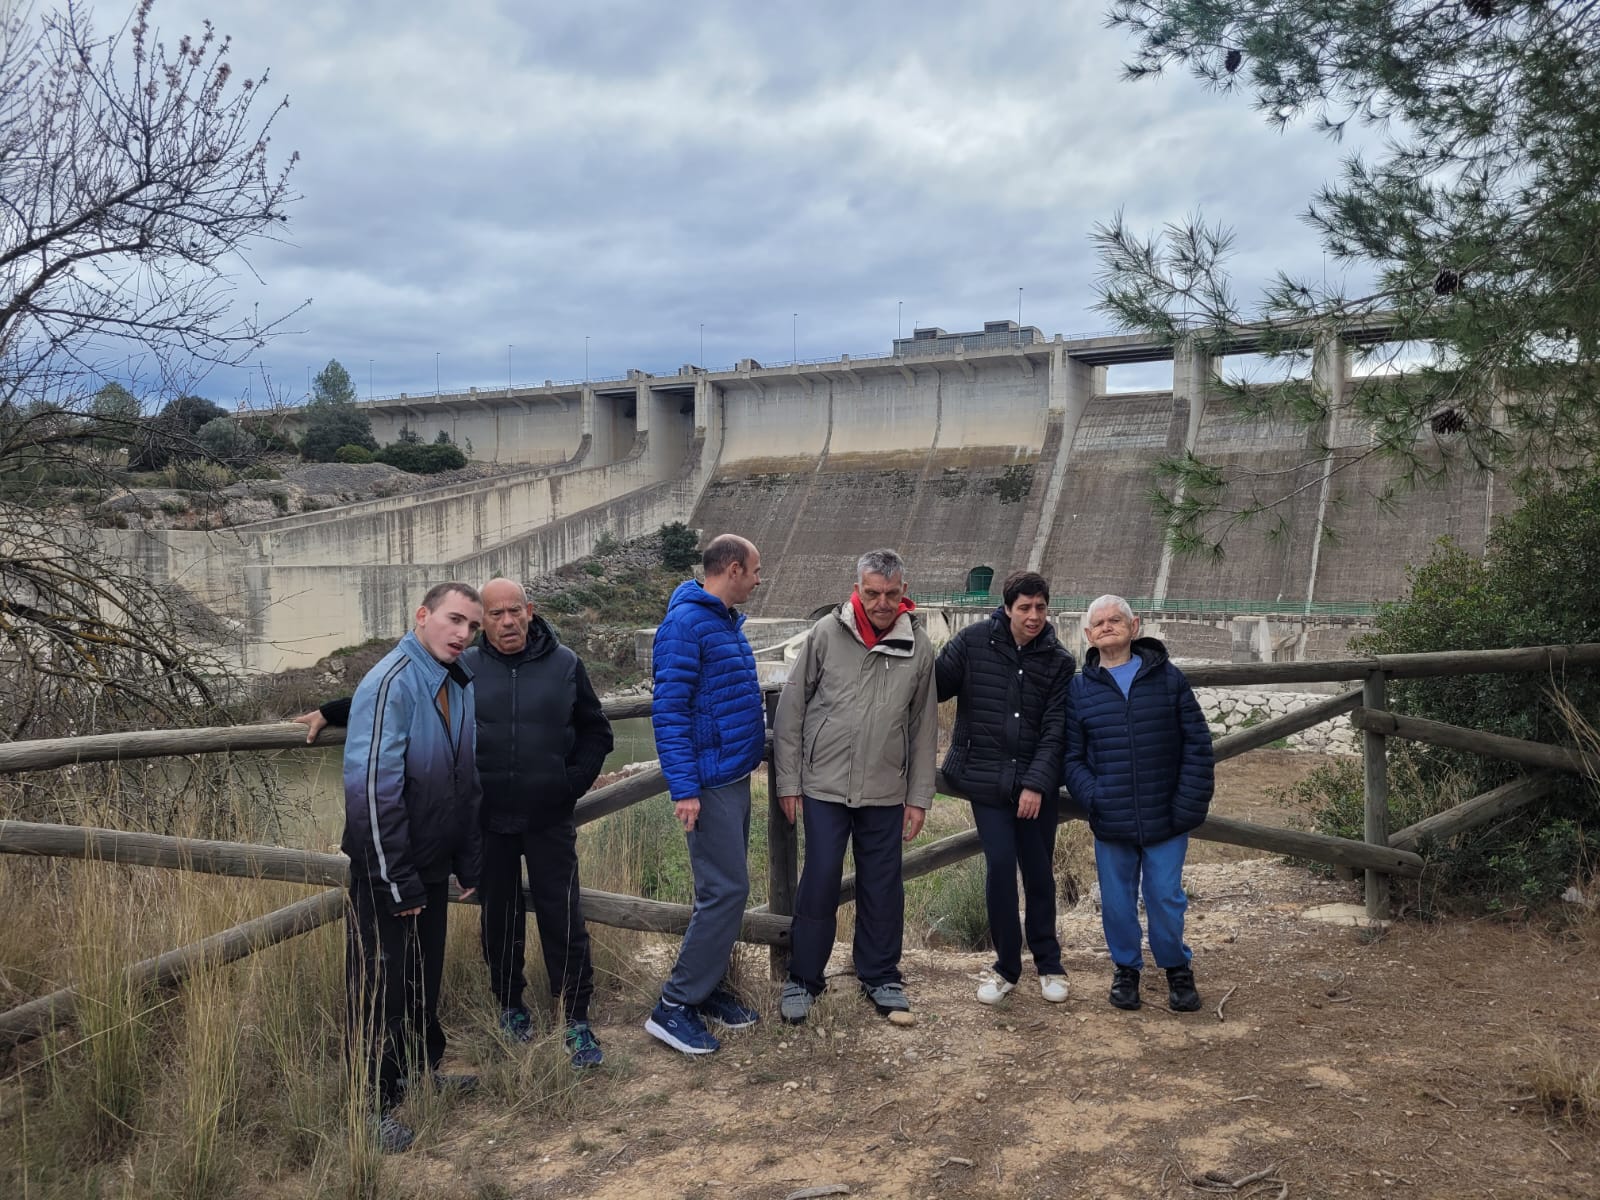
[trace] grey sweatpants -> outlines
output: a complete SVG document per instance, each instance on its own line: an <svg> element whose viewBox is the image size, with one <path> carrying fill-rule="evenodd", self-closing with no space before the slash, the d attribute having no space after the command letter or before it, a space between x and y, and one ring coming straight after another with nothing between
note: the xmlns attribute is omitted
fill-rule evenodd
<svg viewBox="0 0 1600 1200"><path fill-rule="evenodd" d="M726 975L749 893L748 845L751 810L750 777L715 788L703 788L700 794L700 810L695 829L686 834L694 886L693 911L676 963L663 989L663 998L670 1004L695 1006L703 1003Z"/></svg>

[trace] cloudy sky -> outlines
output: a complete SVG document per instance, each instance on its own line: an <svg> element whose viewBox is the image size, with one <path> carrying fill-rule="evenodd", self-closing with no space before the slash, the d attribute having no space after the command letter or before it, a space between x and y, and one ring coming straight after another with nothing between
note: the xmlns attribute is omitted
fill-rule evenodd
<svg viewBox="0 0 1600 1200"><path fill-rule="evenodd" d="M210 16L234 40L233 66L291 101L272 133L275 153L300 152L288 240L258 249L236 297L266 314L312 301L259 361L290 400L304 395L306 371L338 357L365 395L377 395L434 390L455 388L504 386L509 375L518 385L584 377L608 376L636 367L661 374L702 358L706 365L887 352L898 323L965 329L1018 314L1050 335L1107 329L1109 319L1094 311L1092 227L1123 208L1136 228L1150 229L1199 211L1240 231L1236 271L1247 282L1278 266L1320 277L1323 255L1299 219L1311 190L1335 173L1341 150L1306 128L1274 133L1241 100L1211 96L1184 75L1135 85L1118 78L1131 44L1103 23L1104 0L1018 0L996 7L943 2L725 4L719 0L547 2L356 0L288 6L277 0L158 0L153 17L169 44ZM262 399L259 374L217 372L196 390L225 402ZM103 2L97 24L107 31L123 10Z"/></svg>

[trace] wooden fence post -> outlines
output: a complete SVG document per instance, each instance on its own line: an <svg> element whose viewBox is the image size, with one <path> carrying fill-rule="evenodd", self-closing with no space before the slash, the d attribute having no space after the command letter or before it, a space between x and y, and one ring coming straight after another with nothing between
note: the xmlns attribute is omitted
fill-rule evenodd
<svg viewBox="0 0 1600 1200"><path fill-rule="evenodd" d="M767 767L768 810L767 814L768 894L767 908L772 913L792 918L797 881L797 831L784 816L779 800L774 751L768 756ZM787 977L788 947L775 945L770 948L770 977L777 982ZM768 729L774 728L779 694L775 692L766 696Z"/></svg>
<svg viewBox="0 0 1600 1200"><path fill-rule="evenodd" d="M1386 737L1369 729L1363 731L1364 789L1364 840L1370 845L1388 847L1389 818ZM1389 879L1387 875L1369 868L1365 872L1365 905L1368 919L1387 919L1389 912ZM1386 709L1386 679L1383 671L1377 670L1368 674L1364 682L1362 696L1363 707L1381 711Z"/></svg>

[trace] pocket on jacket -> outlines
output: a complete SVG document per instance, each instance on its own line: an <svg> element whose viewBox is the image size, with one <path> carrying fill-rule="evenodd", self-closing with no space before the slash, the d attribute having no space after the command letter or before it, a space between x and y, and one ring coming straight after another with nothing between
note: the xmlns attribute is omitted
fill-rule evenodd
<svg viewBox="0 0 1600 1200"><path fill-rule="evenodd" d="M805 754L805 766L814 766L817 751L823 740L823 735L831 718L826 716L819 725L811 738Z"/></svg>

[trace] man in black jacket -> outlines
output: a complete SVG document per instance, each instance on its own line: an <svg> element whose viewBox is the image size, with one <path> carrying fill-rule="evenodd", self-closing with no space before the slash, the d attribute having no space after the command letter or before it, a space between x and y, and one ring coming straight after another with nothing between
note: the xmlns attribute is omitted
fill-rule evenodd
<svg viewBox="0 0 1600 1200"><path fill-rule="evenodd" d="M943 769L947 779L970 799L986 862L985 899L997 961L976 992L981 1003L998 1004L1013 990L1020 977L1023 928L1018 915L1017 874L1021 869L1026 903L1026 935L1045 1001L1061 1003L1069 996L1056 929L1053 859L1062 755L1065 741L1067 687L1074 671L1074 658L1062 647L1048 618L1049 583L1035 572L1013 572L1003 584L1003 603L987 620L959 631L943 648L935 665L939 701L957 698L956 724Z"/></svg>
<svg viewBox="0 0 1600 1200"><path fill-rule="evenodd" d="M613 735L578 654L562 645L514 580L492 579L483 589L484 640L463 652L461 661L473 675L477 702L477 766L482 785L483 862L480 889L482 946L505 1032L523 1042L532 1038L533 1020L523 1001L526 917L521 869L524 860L551 991L561 996L567 1024L566 1040L574 1067L599 1066L604 1057L587 1018L594 983L589 938L581 911L574 804L594 782L613 746ZM325 723L344 724L349 701L336 701L295 719L309 727L309 742Z"/></svg>

